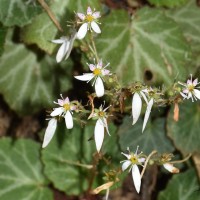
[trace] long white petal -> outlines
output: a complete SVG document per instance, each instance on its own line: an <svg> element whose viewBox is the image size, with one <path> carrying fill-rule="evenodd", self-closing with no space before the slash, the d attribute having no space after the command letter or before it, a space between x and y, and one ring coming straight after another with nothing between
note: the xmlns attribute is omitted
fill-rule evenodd
<svg viewBox="0 0 200 200"><path fill-rule="evenodd" d="M53 117L60 115L63 113L64 109L63 107L58 107L60 108L55 108L54 110L50 115Z"/></svg>
<svg viewBox="0 0 200 200"><path fill-rule="evenodd" d="M200 100L200 91L196 89L194 89L194 94L196 97L197 98Z"/></svg>
<svg viewBox="0 0 200 200"><path fill-rule="evenodd" d="M98 119L95 126L94 135L96 146L98 153L100 150L103 142L104 136L104 126L102 121L100 120L102 119Z"/></svg>
<svg viewBox="0 0 200 200"><path fill-rule="evenodd" d="M52 118L48 123L47 129L46 129L43 142L42 147L43 148L44 148L48 145L52 138L55 132L57 125L57 120L54 118Z"/></svg>
<svg viewBox="0 0 200 200"><path fill-rule="evenodd" d="M67 111L65 115L65 122L67 129L72 129L73 127L73 122L72 113L71 115L70 111Z"/></svg>
<svg viewBox="0 0 200 200"><path fill-rule="evenodd" d="M83 81L90 81L94 76L94 74L92 73L85 73L85 74L78 76L73 76L77 79Z"/></svg>
<svg viewBox="0 0 200 200"><path fill-rule="evenodd" d="M91 26L94 31L94 32L99 33L101 33L101 31L97 23L93 21L92 23L91 21Z"/></svg>
<svg viewBox="0 0 200 200"><path fill-rule="evenodd" d="M82 24L77 33L77 38L81 40L82 39L84 38L87 32L88 28L88 23L83 23L85 24Z"/></svg>
<svg viewBox="0 0 200 200"><path fill-rule="evenodd" d="M130 160L126 160L122 165L122 171L124 171L131 165L131 161Z"/></svg>
<svg viewBox="0 0 200 200"><path fill-rule="evenodd" d="M142 107L142 101L140 95L137 93L136 92L133 96L132 103L132 109L133 123L132 122L133 126L137 121L140 115Z"/></svg>
<svg viewBox="0 0 200 200"><path fill-rule="evenodd" d="M105 127L108 134L109 136L110 134L108 128L107 122L106 118L101 119L103 120L104 127Z"/></svg>
<svg viewBox="0 0 200 200"><path fill-rule="evenodd" d="M150 114L153 104L154 101L152 97L148 103L147 108L145 114L143 125L142 132L143 132L145 128L150 115Z"/></svg>
<svg viewBox="0 0 200 200"><path fill-rule="evenodd" d="M135 188L138 193L140 192L141 182L141 177L140 172L137 165L133 165L132 170L132 176Z"/></svg>
<svg viewBox="0 0 200 200"><path fill-rule="evenodd" d="M64 43L67 39L66 37L61 37L60 39L52 40L50 41L56 44L60 44Z"/></svg>
<svg viewBox="0 0 200 200"><path fill-rule="evenodd" d="M59 49L57 53L56 58L57 63L61 62L64 57L66 54L69 48L69 42L64 42Z"/></svg>
<svg viewBox="0 0 200 200"><path fill-rule="evenodd" d="M97 97L102 97L104 94L104 87L102 79L99 77L96 79L95 86L95 90Z"/></svg>
<svg viewBox="0 0 200 200"><path fill-rule="evenodd" d="M68 58L72 50L74 41L76 38L77 33L75 32L72 36L69 42L69 47L65 57L65 60Z"/></svg>

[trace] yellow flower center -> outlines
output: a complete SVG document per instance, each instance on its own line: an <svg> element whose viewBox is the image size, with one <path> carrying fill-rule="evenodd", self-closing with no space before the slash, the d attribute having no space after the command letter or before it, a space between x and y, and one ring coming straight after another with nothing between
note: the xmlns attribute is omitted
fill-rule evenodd
<svg viewBox="0 0 200 200"><path fill-rule="evenodd" d="M94 21L94 17L91 15L86 15L85 19L87 22L91 22Z"/></svg>
<svg viewBox="0 0 200 200"><path fill-rule="evenodd" d="M188 89L191 93L193 91L195 87L193 85L189 85L188 88Z"/></svg>
<svg viewBox="0 0 200 200"><path fill-rule="evenodd" d="M130 160L133 164L137 164L138 162L138 158L136 156L132 155L130 159Z"/></svg>
<svg viewBox="0 0 200 200"><path fill-rule="evenodd" d="M104 117L105 113L106 112L101 111L98 113L99 117Z"/></svg>
<svg viewBox="0 0 200 200"><path fill-rule="evenodd" d="M95 74L96 76L101 74L101 70L98 68L96 68L93 72L94 76Z"/></svg>
<svg viewBox="0 0 200 200"><path fill-rule="evenodd" d="M66 111L70 110L70 104L64 104L63 106Z"/></svg>

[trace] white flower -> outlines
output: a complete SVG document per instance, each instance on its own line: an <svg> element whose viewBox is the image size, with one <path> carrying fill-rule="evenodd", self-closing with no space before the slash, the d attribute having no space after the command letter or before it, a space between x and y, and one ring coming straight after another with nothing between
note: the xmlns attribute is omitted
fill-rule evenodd
<svg viewBox="0 0 200 200"><path fill-rule="evenodd" d="M106 111L110 106L104 109L103 110L102 104L99 109L95 109L95 113L92 114L92 117L96 119L97 119L96 126L95 124L94 136L96 147L98 152L99 152L102 146L104 138L104 128L105 128L109 136L110 134L108 128L107 121L107 117L108 117L106 113Z"/></svg>
<svg viewBox="0 0 200 200"><path fill-rule="evenodd" d="M54 134L57 126L57 119L55 118L53 118L49 120L47 128L45 132L44 138L42 146L42 148L45 148L49 143L53 137Z"/></svg>
<svg viewBox="0 0 200 200"><path fill-rule="evenodd" d="M104 89L103 80L104 76L108 76L111 75L109 70L105 69L110 63L108 63L104 68L103 65L102 60L99 60L99 61L96 65L90 64L87 63L87 64L92 72L93 73L86 73L82 75L78 76L75 76L76 79L83 81L88 81L88 82L94 78L94 81L92 85L95 85L95 90L97 97L102 97L104 94Z"/></svg>
<svg viewBox="0 0 200 200"><path fill-rule="evenodd" d="M61 94L62 99L58 99L58 102L53 102L56 104L60 105L60 107L54 109L54 110L50 115L53 117L59 116L63 116L65 118L65 122L67 129L71 129L73 128L73 124L72 111L76 109L76 107L72 104L70 102L68 97L67 97L64 99Z"/></svg>
<svg viewBox="0 0 200 200"><path fill-rule="evenodd" d="M79 39L83 39L85 36L88 30L92 31L92 30L97 33L101 33L101 31L97 23L98 23L98 18L102 17L100 16L100 12L96 11L93 12L89 6L87 9L87 13L86 15L82 13L77 13L78 18L83 21L80 23L82 23L82 24L79 29L77 33L77 38Z"/></svg>
<svg viewBox="0 0 200 200"><path fill-rule="evenodd" d="M77 34L75 31L71 36L70 38L64 36L59 39L53 40L51 41L54 43L58 44L62 44L58 50L56 57L56 59L57 63L61 62L65 56L65 61L68 58L71 52L73 45L75 39Z"/></svg>
<svg viewBox="0 0 200 200"><path fill-rule="evenodd" d="M172 173L179 173L179 169L173 166L174 165L170 163L167 163L163 164L163 167L167 170Z"/></svg>
<svg viewBox="0 0 200 200"><path fill-rule="evenodd" d="M189 79L188 78L187 83L184 83L178 82L179 84L185 87L181 93L180 91L181 96L185 99L186 97L186 99L190 99L191 97L192 101L193 102L195 98L195 100L199 99L200 101L200 90L198 90L200 87L196 87L199 83L200 85L200 82L198 82L198 79L194 79L196 80L192 81L192 73L191 75L191 79Z"/></svg>
<svg viewBox="0 0 200 200"><path fill-rule="evenodd" d="M140 172L138 166L139 165L143 166L142 165L142 163L146 162L145 161L145 157L142 156L142 151L139 155L138 152L138 148L140 147L137 147L136 152L134 154L130 152L129 148L126 149L129 151L129 154L126 154L122 152L123 155L126 156L127 160L121 161L122 165L122 170L124 171L130 167L129 172L132 171L132 176L134 184L135 187L137 192L139 193L140 192L141 182L141 177Z"/></svg>

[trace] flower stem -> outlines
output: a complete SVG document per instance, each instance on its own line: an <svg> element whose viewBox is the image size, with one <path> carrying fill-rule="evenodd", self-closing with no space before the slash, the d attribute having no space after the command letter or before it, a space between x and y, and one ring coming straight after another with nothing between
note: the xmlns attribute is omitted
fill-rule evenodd
<svg viewBox="0 0 200 200"><path fill-rule="evenodd" d="M57 20L55 16L50 8L44 0L38 0L38 1L40 4L44 9L47 13L50 18L53 22L59 31L63 32L63 30L60 24Z"/></svg>
<svg viewBox="0 0 200 200"><path fill-rule="evenodd" d="M91 40L92 46L89 45L89 47L93 53L97 61L98 64L99 59L96 47L94 40L93 33L90 34L91 38L90 36Z"/></svg>
<svg viewBox="0 0 200 200"><path fill-rule="evenodd" d="M190 158L192 154L189 154L188 156L181 160L173 161L167 163L171 163L170 164L182 163L186 161Z"/></svg>
<svg viewBox="0 0 200 200"><path fill-rule="evenodd" d="M142 178L146 169L148 162L153 155L157 153L158 152L154 150L154 151L151 152L147 158L144 165L143 169L141 173L141 178Z"/></svg>
<svg viewBox="0 0 200 200"><path fill-rule="evenodd" d="M61 162L73 165L85 168L90 169L91 169L94 167L91 165L84 164L77 162L66 160L61 160Z"/></svg>

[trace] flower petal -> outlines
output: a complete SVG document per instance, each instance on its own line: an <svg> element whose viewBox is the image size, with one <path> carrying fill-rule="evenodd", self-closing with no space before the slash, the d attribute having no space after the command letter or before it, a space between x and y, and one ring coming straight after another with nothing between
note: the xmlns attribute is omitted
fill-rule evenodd
<svg viewBox="0 0 200 200"><path fill-rule="evenodd" d="M70 41L69 42L69 47L65 57L65 60L68 58L72 50L74 41L76 39L77 35L76 31L71 37Z"/></svg>
<svg viewBox="0 0 200 200"><path fill-rule="evenodd" d="M92 15L92 10L88 5L87 11L87 15Z"/></svg>
<svg viewBox="0 0 200 200"><path fill-rule="evenodd" d="M78 76L73 76L77 79L83 81L90 81L94 76L94 74L92 73L85 73L85 74Z"/></svg>
<svg viewBox="0 0 200 200"><path fill-rule="evenodd" d="M64 57L66 54L69 48L69 42L67 41L63 43L59 49L57 53L56 58L57 63L61 62Z"/></svg>
<svg viewBox="0 0 200 200"><path fill-rule="evenodd" d="M167 170L172 173L179 173L179 169L173 166L173 165L169 163L165 163L164 165L163 163L163 167Z"/></svg>
<svg viewBox="0 0 200 200"><path fill-rule="evenodd" d="M99 11L97 11L92 14L92 15L94 18L95 19L102 17L101 16Z"/></svg>
<svg viewBox="0 0 200 200"><path fill-rule="evenodd" d="M67 39L66 37L61 37L60 39L52 40L50 41L56 44L60 44L64 43Z"/></svg>
<svg viewBox="0 0 200 200"><path fill-rule="evenodd" d="M141 182L141 177L140 172L137 165L133 165L132 170L132 176L135 188L138 193L140 192Z"/></svg>
<svg viewBox="0 0 200 200"><path fill-rule="evenodd" d="M84 38L87 32L88 28L88 23L83 23L85 24L82 24L77 33L77 38L80 40Z"/></svg>
<svg viewBox="0 0 200 200"><path fill-rule="evenodd" d="M197 98L200 100L200 91L196 89L194 89L194 94L196 97Z"/></svg>
<svg viewBox="0 0 200 200"><path fill-rule="evenodd" d="M102 79L99 77L96 79L95 86L95 90L97 97L102 97L104 94L104 87Z"/></svg>
<svg viewBox="0 0 200 200"><path fill-rule="evenodd" d="M101 31L97 23L93 21L91 22L91 26L95 33L96 32L97 33L101 33Z"/></svg>
<svg viewBox="0 0 200 200"><path fill-rule="evenodd" d="M180 92L180 93L183 98L187 98L187 95L183 94L185 93Z"/></svg>
<svg viewBox="0 0 200 200"><path fill-rule="evenodd" d="M73 127L73 120L72 115L68 110L65 115L65 122L67 129L72 129Z"/></svg>
<svg viewBox="0 0 200 200"><path fill-rule="evenodd" d="M92 64L90 64L88 65L91 71L94 71L96 68L96 66Z"/></svg>
<svg viewBox="0 0 200 200"><path fill-rule="evenodd" d="M43 148L44 148L48 145L52 138L55 132L57 125L57 120L54 118L52 118L48 123L47 129L46 129L43 142L42 147Z"/></svg>
<svg viewBox="0 0 200 200"><path fill-rule="evenodd" d="M197 78L193 81L193 85L196 86L198 83L198 78Z"/></svg>
<svg viewBox="0 0 200 200"><path fill-rule="evenodd" d="M53 117L61 115L64 111L64 108L62 107L58 107L60 108L55 108L54 110L50 115Z"/></svg>
<svg viewBox="0 0 200 200"><path fill-rule="evenodd" d="M133 96L132 103L132 111L133 121L132 125L134 125L137 121L140 115L142 107L142 101L140 95L137 93L136 92Z"/></svg>
<svg viewBox="0 0 200 200"><path fill-rule="evenodd" d="M85 15L82 13L77 13L77 15L81 20L85 20Z"/></svg>
<svg viewBox="0 0 200 200"><path fill-rule="evenodd" d="M100 120L102 119L98 119L95 126L94 135L96 147L98 152L100 151L103 141L104 137L104 125L102 121Z"/></svg>
<svg viewBox="0 0 200 200"><path fill-rule="evenodd" d="M143 125L142 132L143 132L145 128L150 115L150 114L153 104L154 101L152 97L148 103L147 108L145 114Z"/></svg>
<svg viewBox="0 0 200 200"><path fill-rule="evenodd" d="M110 134L108 128L107 122L106 118L101 119L103 120L104 127L105 127L108 134L110 137Z"/></svg>
<svg viewBox="0 0 200 200"><path fill-rule="evenodd" d="M131 165L131 161L130 160L126 160L122 165L122 171L124 171Z"/></svg>

